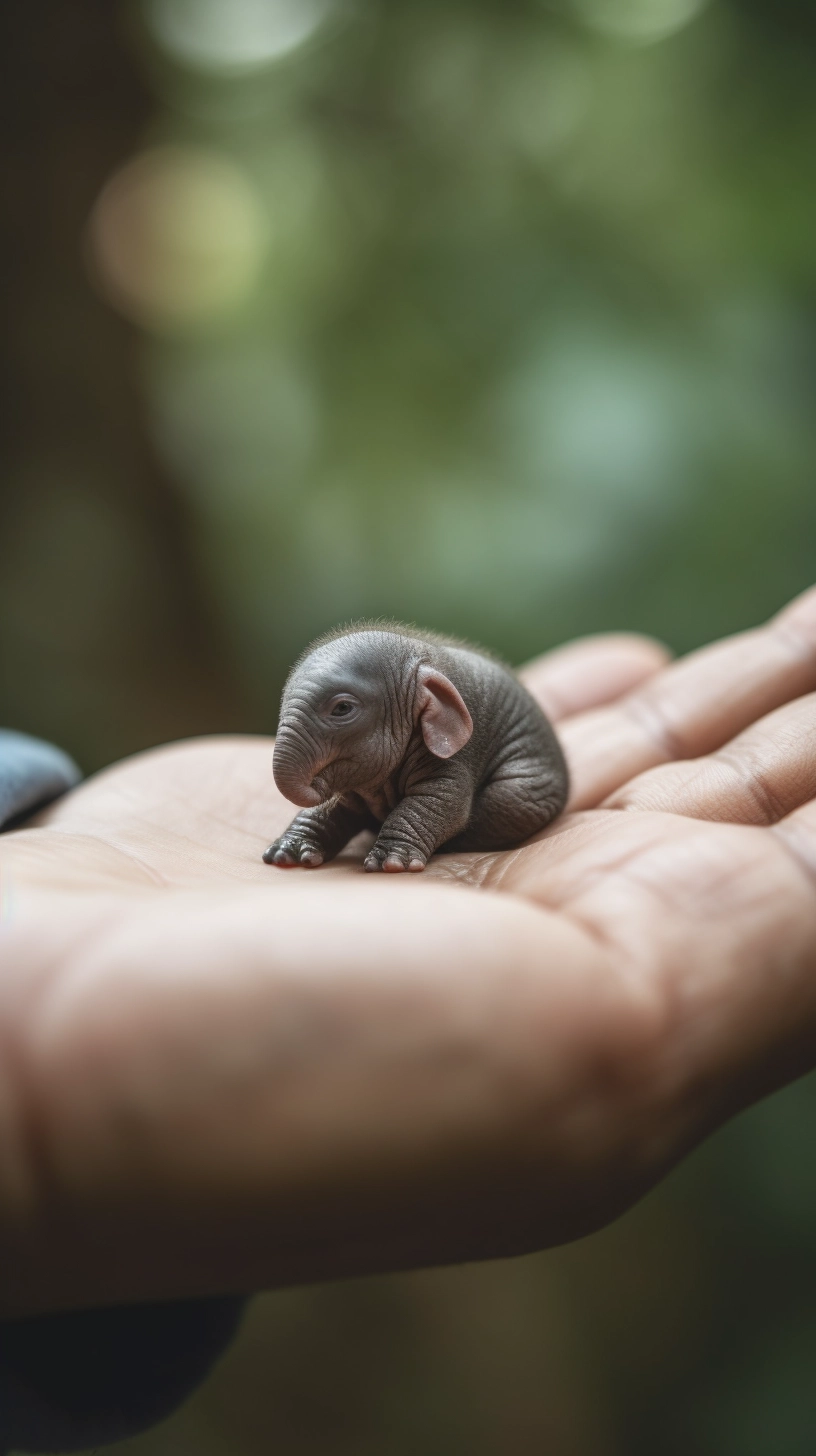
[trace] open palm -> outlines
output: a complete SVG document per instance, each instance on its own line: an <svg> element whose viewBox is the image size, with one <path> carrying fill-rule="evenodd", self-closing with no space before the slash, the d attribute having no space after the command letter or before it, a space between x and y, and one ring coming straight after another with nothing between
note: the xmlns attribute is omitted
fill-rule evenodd
<svg viewBox="0 0 816 1456"><path fill-rule="evenodd" d="M526 681L559 724L574 779L571 811L536 840L511 852L436 856L422 876L364 876L359 845L319 871L270 869L259 856L292 815L272 782L270 739L199 740L146 753L98 775L0 844L3 879L0 1113L0 1224L4 1312L231 1290L415 1264L506 1254L574 1237L615 1216L723 1118L816 1062L816 698L816 591L769 624L669 666L655 644L619 637L589 639L532 664Z"/></svg>

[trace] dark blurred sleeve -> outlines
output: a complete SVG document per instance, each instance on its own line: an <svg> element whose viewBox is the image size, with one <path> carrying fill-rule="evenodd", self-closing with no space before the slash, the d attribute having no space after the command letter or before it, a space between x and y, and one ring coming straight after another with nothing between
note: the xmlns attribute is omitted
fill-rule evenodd
<svg viewBox="0 0 816 1456"><path fill-rule="evenodd" d="M77 1451L137 1434L170 1414L204 1378L235 1333L244 1303L236 1297L62 1313L0 1323L0 1456L12 1450L39 1452ZM73 761L59 749L23 734L0 729L0 827L10 827L27 814L73 787L82 776Z"/></svg>
<svg viewBox="0 0 816 1456"><path fill-rule="evenodd" d="M12 821L56 798L79 782L81 775L75 763L58 748L22 733L0 729L0 828Z"/></svg>
<svg viewBox="0 0 816 1456"><path fill-rule="evenodd" d="M77 1451L136 1435L168 1416L199 1385L236 1333L244 1302L236 1296L63 1313L0 1323L0 1451L59 1452Z"/></svg>

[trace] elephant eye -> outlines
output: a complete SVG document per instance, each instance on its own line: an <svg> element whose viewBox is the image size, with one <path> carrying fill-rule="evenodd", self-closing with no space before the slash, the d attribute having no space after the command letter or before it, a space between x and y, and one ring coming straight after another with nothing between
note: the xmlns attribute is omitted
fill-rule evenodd
<svg viewBox="0 0 816 1456"><path fill-rule="evenodd" d="M346 716L353 711L353 704L346 700L340 700L331 708L331 716L340 718Z"/></svg>

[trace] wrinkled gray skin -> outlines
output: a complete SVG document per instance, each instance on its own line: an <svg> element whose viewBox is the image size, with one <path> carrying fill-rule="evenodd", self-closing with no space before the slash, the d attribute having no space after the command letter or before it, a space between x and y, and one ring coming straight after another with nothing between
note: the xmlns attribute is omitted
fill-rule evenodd
<svg viewBox="0 0 816 1456"><path fill-rule="evenodd" d="M315 867L332 859L362 829L378 831L364 864L366 871L421 871L435 850L486 850L513 846L547 825L564 809L568 787L566 764L552 727L532 697L508 668L464 644L390 625L358 626L318 641L296 664L284 688L272 771L279 790L302 810L263 856L267 864Z"/></svg>

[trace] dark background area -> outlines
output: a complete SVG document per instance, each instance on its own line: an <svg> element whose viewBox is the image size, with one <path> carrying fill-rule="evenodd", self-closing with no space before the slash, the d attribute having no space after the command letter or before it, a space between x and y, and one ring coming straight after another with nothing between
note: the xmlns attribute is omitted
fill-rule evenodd
<svg viewBox="0 0 816 1456"><path fill-rule="evenodd" d="M629 628L655 633L678 651L760 620L816 577L816 9L805 0L149 0L37 0L5 7L0 24L0 141L3 430L0 442L0 720L67 746L87 771L168 738L217 731L271 732L286 667L314 633L360 614L393 615L473 637L517 660L583 631ZM804 1456L816 1446L816 1085L808 1079L737 1120L616 1226L573 1247L518 1261L290 1292L257 1300L238 1344L202 1392L164 1428L121 1447L148 1456L415 1456L533 1456Z"/></svg>

